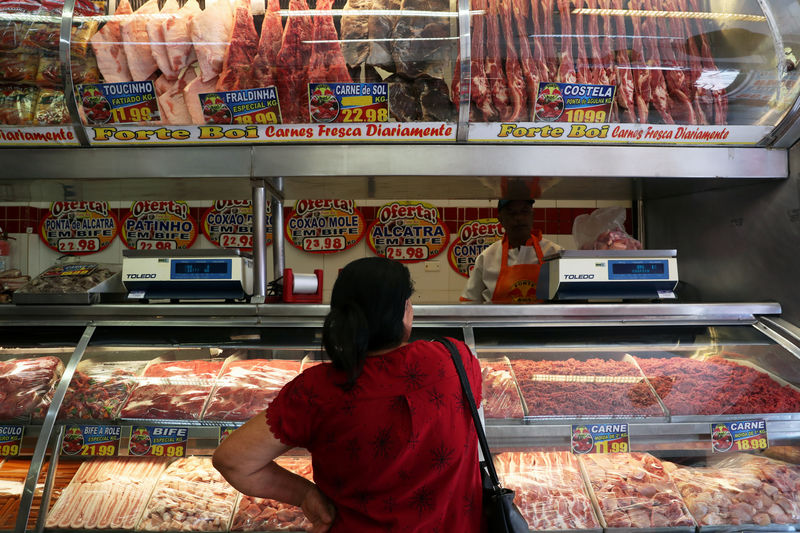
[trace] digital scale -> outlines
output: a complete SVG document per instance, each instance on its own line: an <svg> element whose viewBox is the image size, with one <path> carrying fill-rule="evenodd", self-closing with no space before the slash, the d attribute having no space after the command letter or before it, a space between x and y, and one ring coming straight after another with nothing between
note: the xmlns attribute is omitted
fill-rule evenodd
<svg viewBox="0 0 800 533"><path fill-rule="evenodd" d="M675 298L674 290L678 282L676 250L564 250L554 259L543 263L537 285L537 298L541 300L614 300L637 299L660 299Z"/></svg>
<svg viewBox="0 0 800 533"><path fill-rule="evenodd" d="M139 299L204 300L208 299L241 300L253 294L253 262L252 258L236 249L211 249L209 250L123 250L122 283L128 291L128 299Z"/></svg>

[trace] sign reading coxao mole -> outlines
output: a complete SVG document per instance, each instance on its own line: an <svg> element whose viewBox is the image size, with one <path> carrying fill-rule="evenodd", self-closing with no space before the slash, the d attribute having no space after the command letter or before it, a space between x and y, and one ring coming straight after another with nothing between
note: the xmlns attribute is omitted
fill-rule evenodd
<svg viewBox="0 0 800 533"><path fill-rule="evenodd" d="M406 263L426 261L439 255L447 246L449 239L449 231L441 219L437 208L426 202L400 201L390 203L381 207L375 220L368 230L368 245L376 255Z"/></svg>
<svg viewBox="0 0 800 533"><path fill-rule="evenodd" d="M493 243L501 239L505 232L497 218L470 220L464 223L459 230L458 235L449 248L448 259L451 268L459 274L468 278L478 256Z"/></svg>
<svg viewBox="0 0 800 533"><path fill-rule="evenodd" d="M217 200L203 215L201 224L202 232L210 242L221 248L232 249L239 249L243 251L248 251L252 249L253 227L253 212L251 200ZM265 230L266 244L271 244L273 236L271 206L267 202L266 207L266 226Z"/></svg>
<svg viewBox="0 0 800 533"><path fill-rule="evenodd" d="M365 219L352 200L298 200L284 228L288 242L297 248L310 253L323 254L333 253L348 249L355 245L363 238L366 227Z"/></svg>

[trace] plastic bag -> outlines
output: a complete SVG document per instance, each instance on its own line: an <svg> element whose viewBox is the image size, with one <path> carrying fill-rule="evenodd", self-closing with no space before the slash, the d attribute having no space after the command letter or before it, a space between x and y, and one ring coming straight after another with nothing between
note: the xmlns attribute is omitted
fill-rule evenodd
<svg viewBox="0 0 800 533"><path fill-rule="evenodd" d="M590 500L586 492L577 461L574 455L568 452L505 452L495 456L494 460L503 485L515 491L515 502L532 530L599 529L600 525L596 517Z"/></svg>
<svg viewBox="0 0 800 533"><path fill-rule="evenodd" d="M625 232L624 227L626 215L625 208L617 206L596 209L590 214L583 214L576 217L573 223L573 235L577 248L583 250L635 250L642 249L641 243Z"/></svg>
<svg viewBox="0 0 800 533"><path fill-rule="evenodd" d="M515 381L513 377L509 360L504 357L493 359L480 359L482 378L482 403L486 418L524 418L522 404Z"/></svg>
<svg viewBox="0 0 800 533"><path fill-rule="evenodd" d="M45 411L49 403L48 394L61 376L64 367L62 361L57 357L49 356L29 359L19 359L0 362L0 420L11 420L24 418L31 414L41 402Z"/></svg>

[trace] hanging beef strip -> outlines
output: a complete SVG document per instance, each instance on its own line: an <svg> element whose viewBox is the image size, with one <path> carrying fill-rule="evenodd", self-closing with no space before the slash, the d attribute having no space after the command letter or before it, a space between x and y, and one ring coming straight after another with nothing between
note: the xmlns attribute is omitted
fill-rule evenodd
<svg viewBox="0 0 800 533"><path fill-rule="evenodd" d="M595 83L590 68L585 46L584 15L576 13L575 18L576 22L575 27L575 37L577 41L577 49L578 51L576 63L576 74L577 82L583 84L588 84ZM583 0L571 0L576 9L583 9Z"/></svg>
<svg viewBox="0 0 800 533"><path fill-rule="evenodd" d="M367 60L367 64L374 68L379 68L391 72L395 71L392 55L392 38L398 17L395 15L375 15L370 16L368 25L369 29L370 51ZM376 11L396 11L400 9L401 5L401 0L373 0L372 9Z"/></svg>
<svg viewBox="0 0 800 533"><path fill-rule="evenodd" d="M540 20L540 0L530 0L530 8L531 18L533 25L533 57L538 78L537 79L542 82L554 81L555 77L547 62L547 55L545 51L545 45L546 39L541 35ZM535 114L534 108L535 106L532 102L532 115ZM533 100L535 103L535 95Z"/></svg>
<svg viewBox="0 0 800 533"><path fill-rule="evenodd" d="M352 83L352 82L338 38L333 18L333 8L334 0L318 0L312 30L312 50L309 69L309 82L325 82Z"/></svg>
<svg viewBox="0 0 800 533"><path fill-rule="evenodd" d="M358 12L373 9L373 0L347 0L342 12L341 23L341 29L342 51L347 65L352 68L358 67L365 62L370 52L369 33L369 24L370 16Z"/></svg>
<svg viewBox="0 0 800 533"><path fill-rule="evenodd" d="M696 121L692 104L690 99L684 91L685 83L685 75L676 58L672 41L676 39L673 29L675 21L666 17L658 17L657 22L658 27L661 59L665 69L664 74L667 86L671 99L671 114L676 121L682 124L694 125ZM654 9L653 2L649 0L650 9Z"/></svg>
<svg viewBox="0 0 800 533"><path fill-rule="evenodd" d="M717 74L719 71L714 62L711 51L706 32L704 31L702 19L695 19L701 43L701 50L702 66L704 71L710 74ZM726 92L724 88L715 88L711 90L713 105L712 103L714 123L718 125L722 125L727 124L727 115L728 101ZM692 11L699 12L699 8L697 0L689 0L690 2ZM712 116L707 114L709 118Z"/></svg>
<svg viewBox="0 0 800 533"><path fill-rule="evenodd" d="M311 52L312 23L311 17L306 13L310 10L306 0L290 0L288 19L284 30L281 47L277 59L278 84L279 98L283 123L309 123L308 100L308 68ZM306 12L298 15L297 12Z"/></svg>
<svg viewBox="0 0 800 533"><path fill-rule="evenodd" d="M518 43L516 42L512 26L512 11L511 0L495 0L498 2L500 11L502 24L506 43L506 54L505 67L512 106L512 114L508 120L515 121L526 119L529 115L527 109L527 105L525 82L517 53L515 49Z"/></svg>
<svg viewBox="0 0 800 533"><path fill-rule="evenodd" d="M632 70L628 57L628 47L626 41L627 31L625 25L625 18L621 15L615 16L615 22L617 39L616 60L616 74L617 86L615 102L621 111L619 119L625 122L632 123L636 123L635 87ZM622 9L622 0L613 0L613 4L614 9ZM600 0L605 3L604 7L611 7L612 0Z"/></svg>
<svg viewBox="0 0 800 533"><path fill-rule="evenodd" d="M401 73L411 77L416 77L426 73L438 77L443 74L442 67L447 55L443 53L449 48L450 27L448 18L444 16L411 16L401 13L395 25L393 34L394 42L391 54L395 64L395 72ZM419 11L436 12L444 14L449 13L449 0L402 0L402 11Z"/></svg>
<svg viewBox="0 0 800 533"><path fill-rule="evenodd" d="M486 14L487 43L486 58L486 73L491 91L493 104L498 111L500 121L508 121L513 112L505 75L501 67L503 56L501 50L501 40L498 19L497 0L488 0Z"/></svg>
<svg viewBox="0 0 800 533"><path fill-rule="evenodd" d="M643 18L641 26L645 42L647 62L651 74L650 79L651 87L652 103L654 107L658 112L663 122L667 124L675 124L670 112L671 104L664 77L658 44L658 36L655 28L656 26L655 17L648 16ZM638 0L638 7L651 11L650 0Z"/></svg>
<svg viewBox="0 0 800 533"><path fill-rule="evenodd" d="M706 125L713 119L713 100L709 91L698 83L703 71L700 54L696 45L693 29L689 19L683 19L685 32L684 36L687 47L687 54L690 67L690 80L694 96L692 100L694 106L697 124ZM687 0L679 0L679 10L684 11L688 11L688 4Z"/></svg>
<svg viewBox="0 0 800 533"><path fill-rule="evenodd" d="M608 49L601 50L599 27L599 17L596 13L589 16L589 36L592 60L591 66L593 83L604 85L612 85L611 69L613 60L613 55L611 54L610 43ZM589 9L597 9L597 0L586 0L586 4Z"/></svg>
<svg viewBox="0 0 800 533"><path fill-rule="evenodd" d="M485 121L495 121L498 117L498 113L494 106L490 86L485 68L486 50L486 39L485 30L486 14L473 14L472 19L471 60L471 96L474 106ZM473 8L477 11L487 11L487 0L473 0Z"/></svg>
<svg viewBox="0 0 800 533"><path fill-rule="evenodd" d="M557 82L565 83L577 83L577 77L572 57L572 29L570 17L570 0L558 0L558 5L561 22L561 50Z"/></svg>
<svg viewBox="0 0 800 533"><path fill-rule="evenodd" d="M530 43L528 39L527 22L529 15L529 5L528 0L506 0L511 2L518 39L520 55L519 60L524 80L529 108L528 116L524 118L532 120L536 99L537 82L542 79L541 74L538 69L538 65L532 54Z"/></svg>
<svg viewBox="0 0 800 533"><path fill-rule="evenodd" d="M558 81L559 59L555 49L555 43L554 39L555 33L555 29L553 21L554 4L554 0L542 0L543 26L543 38L545 58L548 68L548 76L547 81ZM530 0L535 3L538 0Z"/></svg>
<svg viewBox="0 0 800 533"><path fill-rule="evenodd" d="M250 71L258 49L258 36L251 13L250 0L237 0L234 12L234 21L230 44L225 54L221 73L217 82L216 91L229 91L249 88L251 76Z"/></svg>
<svg viewBox="0 0 800 533"><path fill-rule="evenodd" d="M636 114L639 122L643 124L648 123L649 109L649 105L652 99L652 94L650 72L645 61L642 34L641 29L641 18L634 14L631 18L633 29L632 52L631 66L633 70L635 109ZM629 4L629 9L634 10L638 9L638 4L635 0L631 0ZM622 0L615 0L618 5L617 9L621 9L622 4Z"/></svg>
<svg viewBox="0 0 800 533"><path fill-rule="evenodd" d="M267 6L262 24L257 54L251 72L252 82L251 87L266 87L275 85L277 76L277 58L280 51L283 31L279 0L268 0Z"/></svg>

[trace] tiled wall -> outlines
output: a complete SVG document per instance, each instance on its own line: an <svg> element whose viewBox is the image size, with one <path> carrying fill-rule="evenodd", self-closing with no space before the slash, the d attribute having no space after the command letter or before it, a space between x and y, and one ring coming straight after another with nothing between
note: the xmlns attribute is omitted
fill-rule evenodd
<svg viewBox="0 0 800 533"><path fill-rule="evenodd" d="M34 203L25 205L5 203L0 205L0 227L16 239L11 242L10 267L19 268L26 274L35 276L58 260L59 254L44 245L37 234L39 221L48 211L50 204ZM537 200L534 211L534 225L543 232L544 236L566 248L576 248L572 236L572 222L576 216L604 206L617 205L628 208L627 231L631 232L630 201L579 201ZM430 261L408 265L416 286L415 303L456 303L466 280L450 268L446 255L442 255ZM372 255L365 238L355 247L339 253L318 255L303 252L286 243L285 265L296 272L307 273L320 268L324 270L323 299L328 302L337 270L355 259ZM496 217L496 200L479 201L425 200L439 208L451 234L455 234L464 221ZM124 245L118 237L105 251L85 257L92 262L121 263ZM385 201L355 201L369 223L374 219L378 209ZM192 215L199 224L203 213L211 202L190 202ZM120 221L132 202L112 202L111 206ZM192 248L207 249L215 247L200 234ZM268 247L268 280L272 280L272 247ZM286 206L293 207L293 201Z"/></svg>

